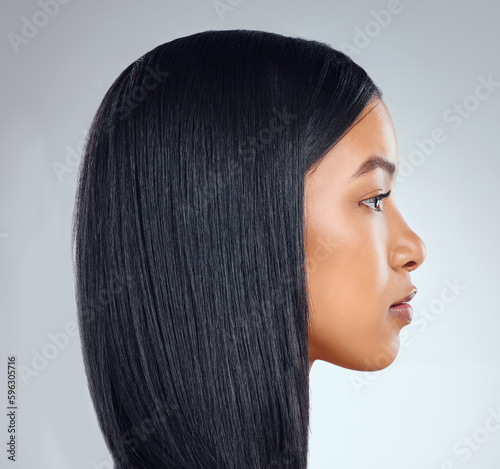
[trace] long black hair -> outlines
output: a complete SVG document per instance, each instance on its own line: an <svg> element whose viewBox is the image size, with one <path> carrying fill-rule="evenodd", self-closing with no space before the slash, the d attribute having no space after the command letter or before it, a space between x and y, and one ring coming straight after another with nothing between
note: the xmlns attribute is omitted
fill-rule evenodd
<svg viewBox="0 0 500 469"><path fill-rule="evenodd" d="M115 80L100 105L90 127L80 167L74 212L72 246L74 253L77 310L85 370L100 427L117 469L203 468L306 468L309 427L309 378L307 340L308 318L303 235L303 194L305 173L348 131L367 104L382 94L365 72L346 55L319 42L256 30L204 31L160 45L130 64Z"/></svg>

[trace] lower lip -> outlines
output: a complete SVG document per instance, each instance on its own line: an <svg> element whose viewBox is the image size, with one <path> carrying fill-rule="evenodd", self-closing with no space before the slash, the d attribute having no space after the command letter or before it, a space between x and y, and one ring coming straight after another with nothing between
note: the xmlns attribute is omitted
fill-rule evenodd
<svg viewBox="0 0 500 469"><path fill-rule="evenodd" d="M402 303L397 305L389 307L389 312L394 316L399 318L403 320L409 324L411 323L413 315L413 311L411 306L407 303Z"/></svg>

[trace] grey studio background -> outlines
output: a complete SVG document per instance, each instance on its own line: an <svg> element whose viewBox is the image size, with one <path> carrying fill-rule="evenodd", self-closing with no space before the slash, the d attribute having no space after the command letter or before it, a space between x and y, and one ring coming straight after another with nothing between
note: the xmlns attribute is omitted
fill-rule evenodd
<svg viewBox="0 0 500 469"><path fill-rule="evenodd" d="M374 469L498 469L500 465L500 313L498 305L499 211L500 5L493 1L398 0L354 1L245 0L125 1L70 0L2 1L0 8L1 88L0 252L1 326L0 330L1 468L44 469L111 469L111 461L97 424L86 385L77 331L70 243L70 232L78 163L86 131L102 97L118 74L133 61L162 42L208 29L258 29L323 41L347 53L367 71L384 93L384 100L393 118L399 143L400 172L395 192L400 211L427 246L427 261L411 275L419 291L413 302L415 321L403 329L401 350L393 365L377 373L360 373L317 361L311 371L311 405L310 468ZM7 460L7 359L15 353L17 361L16 463Z"/></svg>

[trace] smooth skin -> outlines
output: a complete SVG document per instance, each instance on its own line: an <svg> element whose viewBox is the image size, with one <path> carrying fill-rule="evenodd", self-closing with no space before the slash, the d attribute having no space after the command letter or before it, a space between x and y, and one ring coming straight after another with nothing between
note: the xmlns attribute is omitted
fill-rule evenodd
<svg viewBox="0 0 500 469"><path fill-rule="evenodd" d="M309 313L308 345L310 370L315 360L321 360L346 368L362 371L373 371L383 369L392 363L398 354L400 342L399 332L407 323L389 312L389 307L401 301L416 289L410 279L410 273L423 263L426 255L425 245L406 223L395 204L394 189L398 164L398 152L395 132L391 117L382 99L374 99L366 107L356 121L319 163L306 174L304 199L305 221L305 247ZM380 201L368 200L391 190L390 196ZM370 164L365 162L376 155L381 159Z"/></svg>

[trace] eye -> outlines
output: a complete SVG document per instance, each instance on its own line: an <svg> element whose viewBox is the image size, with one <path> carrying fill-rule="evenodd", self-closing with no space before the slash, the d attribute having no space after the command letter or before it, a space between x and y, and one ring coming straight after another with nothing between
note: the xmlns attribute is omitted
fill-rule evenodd
<svg viewBox="0 0 500 469"><path fill-rule="evenodd" d="M359 202L358 205L363 204L367 205L368 206L373 205L373 210L381 212L382 211L380 208L380 203L382 200L390 195L391 191L386 192L388 193L378 195L364 200Z"/></svg>

